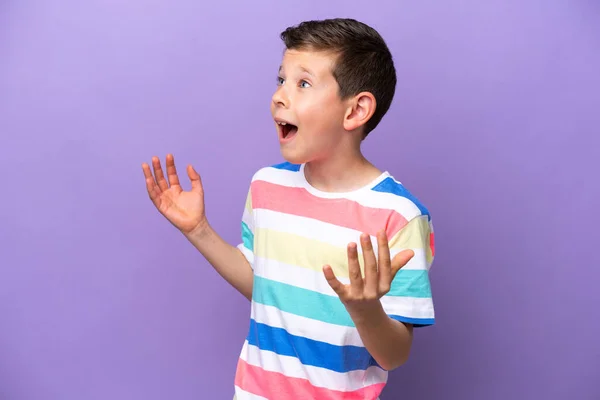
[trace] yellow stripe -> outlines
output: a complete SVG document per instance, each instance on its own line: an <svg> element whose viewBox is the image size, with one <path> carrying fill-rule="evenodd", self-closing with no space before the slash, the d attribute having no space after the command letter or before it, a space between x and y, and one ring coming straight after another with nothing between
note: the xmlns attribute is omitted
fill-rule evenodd
<svg viewBox="0 0 600 400"><path fill-rule="evenodd" d="M246 198L245 207L246 211L250 214L252 213L252 201L251 192L249 191Z"/></svg>
<svg viewBox="0 0 600 400"><path fill-rule="evenodd" d="M326 243L293 234L262 228L256 230L255 235L255 252L256 256L269 259L287 264L305 268L322 273L322 267L330 264L336 277L349 278L348 269L347 251L345 247L339 247ZM361 272L364 272L362 256L359 256L359 263L361 267Z"/></svg>
<svg viewBox="0 0 600 400"><path fill-rule="evenodd" d="M289 233L263 228L258 228L255 233L255 246L254 251L256 256L299 267L306 268L321 273L323 265L330 265L337 277L348 278L348 263L346 247L341 247ZM430 226L427 216L421 216L413 219L389 241L389 249L398 251L404 249L426 249L428 263L432 263L432 255L430 245ZM359 264L364 277L364 263L359 246Z"/></svg>
<svg viewBox="0 0 600 400"><path fill-rule="evenodd" d="M390 250L417 249L425 249L427 256L427 262L431 263L432 259L432 255L430 243L430 233L431 233L428 216L424 215L424 216L415 217L396 234L392 238L390 241Z"/></svg>

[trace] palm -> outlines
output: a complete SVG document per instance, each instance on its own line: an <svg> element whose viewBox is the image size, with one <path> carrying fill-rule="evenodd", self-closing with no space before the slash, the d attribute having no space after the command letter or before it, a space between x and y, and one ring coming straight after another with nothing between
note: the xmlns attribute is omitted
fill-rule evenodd
<svg viewBox="0 0 600 400"><path fill-rule="evenodd" d="M200 177L192 167L188 165L187 172L192 184L192 189L189 191L183 191L180 184L172 155L168 155L166 160L167 172L166 179L163 172L158 158L154 157L152 161L154 172L154 177L147 163L142 165L146 181L146 185L150 199L162 215L166 217L170 222L184 233L188 233L200 226L206 221L204 205L203 190Z"/></svg>

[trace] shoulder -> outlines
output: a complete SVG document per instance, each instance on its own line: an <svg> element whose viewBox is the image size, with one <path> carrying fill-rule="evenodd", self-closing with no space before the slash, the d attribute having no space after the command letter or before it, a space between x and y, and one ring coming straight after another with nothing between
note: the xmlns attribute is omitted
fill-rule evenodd
<svg viewBox="0 0 600 400"><path fill-rule="evenodd" d="M390 249L410 247L414 249L420 248L425 250L422 254L424 254L427 267L431 266L435 253L435 244L433 224L430 211L418 197L403 184L390 175L373 187L371 191L376 195L383 197L388 204L390 209L394 210L403 222L395 229L391 232L390 239Z"/></svg>
<svg viewBox="0 0 600 400"><path fill-rule="evenodd" d="M419 217L423 217L428 220L431 220L431 214L429 210L421 200L401 182L397 180L391 174L387 176L371 188L369 195L385 208L392 210L402 215L407 222Z"/></svg>

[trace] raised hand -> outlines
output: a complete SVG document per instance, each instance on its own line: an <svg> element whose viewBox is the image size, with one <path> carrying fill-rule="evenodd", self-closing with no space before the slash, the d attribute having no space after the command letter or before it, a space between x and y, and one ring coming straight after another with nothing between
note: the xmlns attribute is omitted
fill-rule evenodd
<svg viewBox="0 0 600 400"><path fill-rule="evenodd" d="M380 298L389 292L393 280L396 274L414 255L413 250L405 250L396 255L392 261L390 254L386 232L381 232L377 234L378 248L378 263L375 255L370 236L366 234L361 234L361 247L363 252L364 268L364 279L361 272L358 257L357 244L351 243L347 247L350 284L345 286L336 278L331 267L327 265L323 267L323 272L330 286L336 293L349 312L360 312L373 310L375 306L380 306Z"/></svg>
<svg viewBox="0 0 600 400"><path fill-rule="evenodd" d="M173 155L168 154L166 158L167 178L163 172L158 157L152 157L153 175L148 164L143 162L142 167L145 177L148 194L151 200L161 214L167 218L171 223L185 234L201 229L207 225L204 203L204 194L200 176L190 164L187 168L187 173L192 185L191 191L185 191L181 188L174 161Z"/></svg>

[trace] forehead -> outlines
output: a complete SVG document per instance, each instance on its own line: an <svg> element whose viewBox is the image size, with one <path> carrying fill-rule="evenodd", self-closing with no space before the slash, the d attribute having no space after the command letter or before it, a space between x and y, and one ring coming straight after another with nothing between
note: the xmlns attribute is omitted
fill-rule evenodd
<svg viewBox="0 0 600 400"><path fill-rule="evenodd" d="M280 70L288 72L307 72L316 75L330 75L333 70L336 58L335 55L330 52L321 51L288 49L284 53Z"/></svg>

